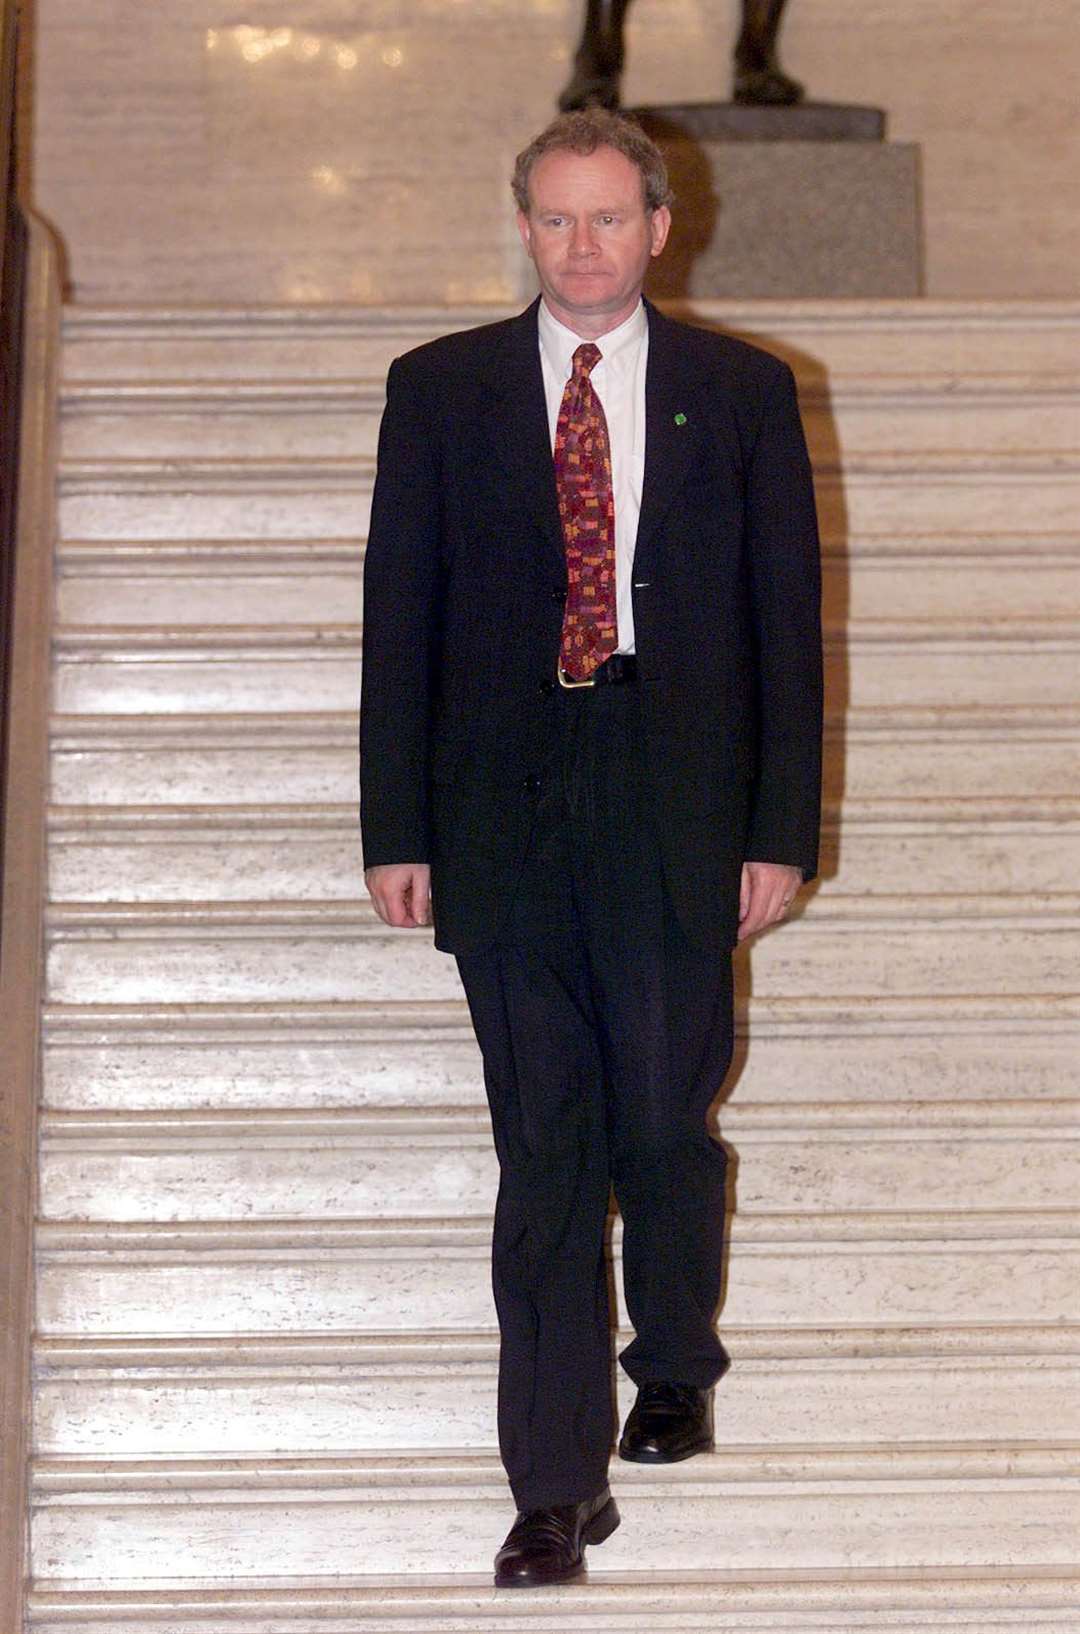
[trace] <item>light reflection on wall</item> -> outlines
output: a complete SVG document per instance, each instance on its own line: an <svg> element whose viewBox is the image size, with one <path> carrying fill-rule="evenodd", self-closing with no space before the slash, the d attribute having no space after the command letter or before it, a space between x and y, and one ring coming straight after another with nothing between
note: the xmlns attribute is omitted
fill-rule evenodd
<svg viewBox="0 0 1080 1634"><path fill-rule="evenodd" d="M240 264L256 250L267 298L297 303L411 301L435 289L456 300L495 303L517 298L521 256L508 205L505 177L530 117L519 106L519 92L500 79L477 105L470 74L477 34L498 21L528 28L529 74L549 77L537 96L545 115L572 48L571 30L540 15L572 4L567 0L458 0L394 0L393 6L359 7L331 0L304 9L275 0L260 0L260 9L235 9L215 0L193 35L203 65L212 196L231 199L227 225L234 257L225 270L244 296L249 286ZM439 202L440 228L418 221L418 205L427 197ZM213 251L223 263L227 253L223 240ZM201 263L194 278L209 277ZM677 8L694 0L669 0Z"/></svg>
<svg viewBox="0 0 1080 1634"><path fill-rule="evenodd" d="M311 175L312 180L315 185L324 191L331 194L343 194L346 188L346 180L340 171L328 164L322 164L313 168Z"/></svg>
<svg viewBox="0 0 1080 1634"><path fill-rule="evenodd" d="M360 52L355 45L344 40L324 38L310 32L302 32L286 26L267 28L246 24L238 24L226 29L206 29L205 44L208 52L231 48L241 60L254 66L285 53L295 60L313 62L320 58L329 65L348 71L356 69L360 62ZM394 68L402 66L406 57L400 46L383 47L379 60L385 67Z"/></svg>

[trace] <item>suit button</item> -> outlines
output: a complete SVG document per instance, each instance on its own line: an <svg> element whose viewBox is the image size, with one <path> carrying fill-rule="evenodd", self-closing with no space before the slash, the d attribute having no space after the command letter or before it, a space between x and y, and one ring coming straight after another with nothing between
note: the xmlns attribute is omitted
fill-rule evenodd
<svg viewBox="0 0 1080 1634"><path fill-rule="evenodd" d="M539 682L539 689L542 694L546 696L550 695L554 691L555 685L555 681L550 678L545 678Z"/></svg>
<svg viewBox="0 0 1080 1634"><path fill-rule="evenodd" d="M536 774L529 774L523 780L523 788L525 793L534 795L539 793L540 789L540 777Z"/></svg>
<svg viewBox="0 0 1080 1634"><path fill-rule="evenodd" d="M560 587L555 587L552 591L552 601L556 604L561 606L565 603L566 597L566 591Z"/></svg>

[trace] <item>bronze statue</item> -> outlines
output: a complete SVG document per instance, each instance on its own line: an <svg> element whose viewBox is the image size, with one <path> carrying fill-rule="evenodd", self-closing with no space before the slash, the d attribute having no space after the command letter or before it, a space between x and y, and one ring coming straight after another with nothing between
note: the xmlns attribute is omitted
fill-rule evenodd
<svg viewBox="0 0 1080 1634"><path fill-rule="evenodd" d="M624 20L631 0L586 0L584 31L575 57L573 75L558 99L563 111L596 105L614 109L619 106L619 85L625 57ZM781 70L777 57L777 41L785 0L743 0L741 29L734 53L735 77L733 100L742 104L790 105L802 99L803 87Z"/></svg>

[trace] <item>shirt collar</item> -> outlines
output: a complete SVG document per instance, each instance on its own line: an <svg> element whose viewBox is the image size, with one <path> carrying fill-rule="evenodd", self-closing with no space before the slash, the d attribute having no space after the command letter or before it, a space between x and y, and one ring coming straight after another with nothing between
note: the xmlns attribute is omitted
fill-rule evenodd
<svg viewBox="0 0 1080 1634"><path fill-rule="evenodd" d="M539 303L538 326L541 350L557 378L566 379L571 375L573 354L584 340L554 316L542 298ZM600 349L603 363L617 365L630 359L647 332L648 324L643 302L639 300L633 312L616 328L597 338L596 343Z"/></svg>

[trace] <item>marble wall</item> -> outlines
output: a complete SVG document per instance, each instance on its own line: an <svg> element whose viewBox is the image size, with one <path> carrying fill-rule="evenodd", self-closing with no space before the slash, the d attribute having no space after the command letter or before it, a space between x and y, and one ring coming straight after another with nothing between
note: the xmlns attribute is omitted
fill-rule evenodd
<svg viewBox="0 0 1080 1634"><path fill-rule="evenodd" d="M34 196L65 239L72 292L78 300L455 302L511 299L520 286L520 260L505 181L515 151L548 116L566 71L579 17L576 0L37 0ZM1080 39L1073 0L861 0L791 0L783 41L785 63L819 100L863 101L887 107L892 137L922 144L926 232L926 289L931 295L1074 295L1080 287ZM630 103L728 96L736 0L636 0L625 94Z"/></svg>

